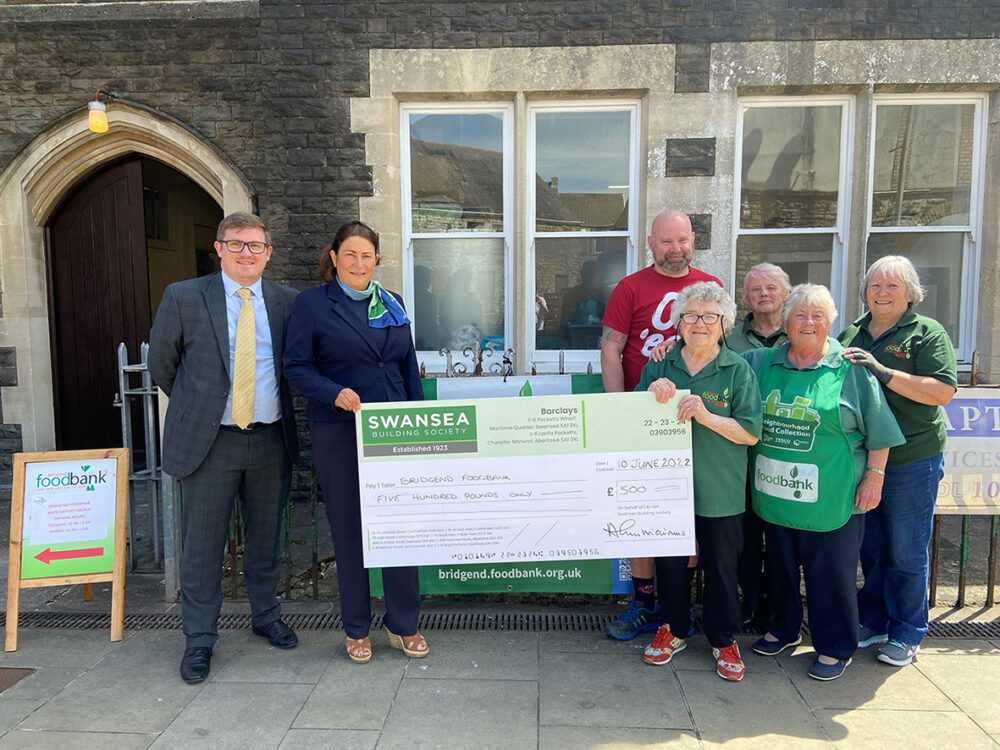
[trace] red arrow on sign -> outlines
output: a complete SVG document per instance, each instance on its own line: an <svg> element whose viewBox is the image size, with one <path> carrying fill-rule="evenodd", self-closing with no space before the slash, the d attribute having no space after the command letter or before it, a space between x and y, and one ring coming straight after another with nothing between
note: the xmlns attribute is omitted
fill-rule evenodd
<svg viewBox="0 0 1000 750"><path fill-rule="evenodd" d="M74 550L52 551L51 548L47 548L34 557L47 565L53 560L61 560L82 558L100 556L104 555L104 547L81 549Z"/></svg>

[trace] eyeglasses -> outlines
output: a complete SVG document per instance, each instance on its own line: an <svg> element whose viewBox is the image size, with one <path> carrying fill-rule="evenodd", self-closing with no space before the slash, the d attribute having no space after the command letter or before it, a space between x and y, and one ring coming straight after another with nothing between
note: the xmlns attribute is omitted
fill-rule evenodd
<svg viewBox="0 0 1000 750"><path fill-rule="evenodd" d="M234 239L232 240L223 240L219 242L224 245L229 252L236 254L241 253L244 247L248 248L252 254L261 254L265 252L268 246L266 242L246 242Z"/></svg>
<svg viewBox="0 0 1000 750"><path fill-rule="evenodd" d="M710 326L719 321L722 316L720 314L710 313L704 314L684 313L680 315L680 318L685 324L692 325L696 323L700 320L706 325Z"/></svg>

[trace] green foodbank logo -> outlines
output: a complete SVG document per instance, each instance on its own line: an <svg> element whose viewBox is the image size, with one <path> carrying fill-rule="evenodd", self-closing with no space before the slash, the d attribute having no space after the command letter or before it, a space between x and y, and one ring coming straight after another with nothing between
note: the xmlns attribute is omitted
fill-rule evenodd
<svg viewBox="0 0 1000 750"><path fill-rule="evenodd" d="M477 448L477 432L476 407L471 405L439 406L376 410L365 413L362 428L362 442L365 456L475 452Z"/></svg>
<svg viewBox="0 0 1000 750"><path fill-rule="evenodd" d="M754 471L755 488L762 493L783 499L809 503L816 502L818 498L818 467L812 464L792 463L768 458L760 455L757 459Z"/></svg>
<svg viewBox="0 0 1000 750"><path fill-rule="evenodd" d="M72 471L49 474L39 474L36 478L36 488L41 489L82 488L88 491L94 491L96 486L108 483L108 470L90 472L91 465L80 465L81 474Z"/></svg>

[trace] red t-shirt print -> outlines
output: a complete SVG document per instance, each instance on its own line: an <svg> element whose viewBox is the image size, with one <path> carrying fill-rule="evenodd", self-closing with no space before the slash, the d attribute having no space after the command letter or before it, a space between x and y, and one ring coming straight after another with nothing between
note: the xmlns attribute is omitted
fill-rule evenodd
<svg viewBox="0 0 1000 750"><path fill-rule="evenodd" d="M628 334L622 357L625 391L632 391L638 383L642 369L648 361L650 353L657 344L674 336L675 332L670 320L671 305L681 290L690 285L699 282L713 282L723 287L718 278L689 266L689 273L682 277L668 277L656 271L652 265L622 279L614 289L607 304L602 324L615 330Z"/></svg>

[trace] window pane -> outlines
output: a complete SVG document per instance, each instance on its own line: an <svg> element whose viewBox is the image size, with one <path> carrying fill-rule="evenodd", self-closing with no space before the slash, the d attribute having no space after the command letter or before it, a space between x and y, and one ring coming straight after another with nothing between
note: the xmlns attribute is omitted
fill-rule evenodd
<svg viewBox="0 0 1000 750"><path fill-rule="evenodd" d="M457 350L474 345L478 339L484 344L491 342L496 350L504 346L504 244L501 238L484 239L414 239L414 298L412 303L416 348L422 350L436 350L441 347Z"/></svg>
<svg viewBox="0 0 1000 750"><path fill-rule="evenodd" d="M825 234L791 235L741 235L737 241L736 295L741 317L747 312L743 299L743 280L750 268L759 263L768 262L781 266L788 274L793 285L806 282L821 284L829 288L831 279L833 236Z"/></svg>
<svg viewBox="0 0 1000 750"><path fill-rule="evenodd" d="M600 349L601 321L608 298L614 286L625 275L627 240L621 237L607 238L536 239L535 247L536 313L536 350L584 349L595 350Z"/></svg>
<svg viewBox="0 0 1000 750"><path fill-rule="evenodd" d="M536 174L535 178L536 204L536 232L624 230L628 229L628 204L630 141L630 111L611 112L537 113L535 121Z"/></svg>
<svg viewBox="0 0 1000 750"><path fill-rule="evenodd" d="M411 210L413 232L420 233L459 231L503 231L503 122L501 113L469 114L413 114L409 115L410 137Z"/></svg>
<svg viewBox="0 0 1000 750"><path fill-rule="evenodd" d="M973 139L975 127L975 106L971 104L956 105L877 106L876 120L873 210L872 225L879 226L967 225L969 221Z"/></svg>
<svg viewBox="0 0 1000 750"><path fill-rule="evenodd" d="M902 255L908 257L917 269L925 294L923 301L915 312L933 318L942 324L950 336L954 345L959 347L960 298L964 233L881 233L869 235L866 269L876 260L887 255Z"/></svg>
<svg viewBox="0 0 1000 750"><path fill-rule="evenodd" d="M740 227L745 228L829 227L836 226L840 162L841 106L810 106L806 107L753 108L745 109L742 151L741 211Z"/></svg>

